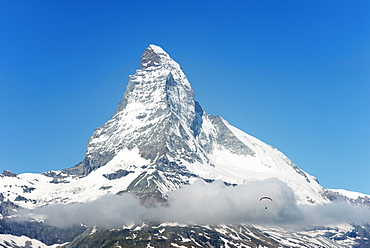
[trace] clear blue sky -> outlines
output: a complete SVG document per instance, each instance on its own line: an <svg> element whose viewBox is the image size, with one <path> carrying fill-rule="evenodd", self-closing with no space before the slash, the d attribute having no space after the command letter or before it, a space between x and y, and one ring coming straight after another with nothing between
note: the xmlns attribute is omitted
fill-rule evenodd
<svg viewBox="0 0 370 248"><path fill-rule="evenodd" d="M181 64L196 93L196 98L209 114L222 116L232 124L282 151L302 169L317 177L325 188L342 188L370 194L370 1L311 0L199 1L190 0L184 1L24 1L0 0L0 170L7 169L16 173L37 172L71 167L83 159L87 142L94 130L110 118L122 97L130 75L138 68L141 54L150 43L159 45Z"/></svg>

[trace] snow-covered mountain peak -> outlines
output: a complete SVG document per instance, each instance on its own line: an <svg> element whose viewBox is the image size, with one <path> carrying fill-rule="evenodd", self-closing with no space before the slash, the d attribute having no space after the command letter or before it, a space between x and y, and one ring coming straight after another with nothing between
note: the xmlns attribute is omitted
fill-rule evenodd
<svg viewBox="0 0 370 248"><path fill-rule="evenodd" d="M281 152L236 128L231 125L221 117L208 114L194 98L194 91L179 65L161 48L151 44L143 53L141 61L141 68L131 75L122 100L113 116L104 124L95 130L88 142L84 159L78 165L60 172L45 173L46 179L37 179L46 183L41 188L51 188L49 193L34 190L25 197L18 192L8 196L12 199L26 199L25 204L42 204L60 201L56 196L63 192L63 202L80 201L87 201L103 194L108 188L110 193L129 192L141 195L159 194L164 195L169 191L177 189L186 184L190 184L198 178L208 181L221 180L228 184L242 184L249 181L265 179L275 177L285 182L294 189L300 202L320 202L325 201L320 194L322 188L314 178L301 170ZM25 184L29 188L36 188L31 183ZM46 185L52 182L53 188ZM5 176L3 180L11 180ZM44 195L50 195L46 200ZM23 192L21 186L18 191ZM16 183L22 186L22 182Z"/></svg>
<svg viewBox="0 0 370 248"><path fill-rule="evenodd" d="M141 69L137 70L135 74L131 75L122 100L119 104L115 113L109 121L97 129L89 140L84 160L77 166L68 170L68 173L87 175L92 171L106 164L124 148L132 149L137 147L144 158L151 160L158 159L176 149L181 150L179 144L183 142L183 134L194 137L194 132L192 128L197 126L196 121L197 116L193 90L181 68L162 48L151 44L143 53L141 61ZM179 135L177 148L173 148L173 140Z"/></svg>
<svg viewBox="0 0 370 248"><path fill-rule="evenodd" d="M125 93L124 98L119 105L117 111L118 112L125 108L132 103L145 103L148 108L155 105L159 108L173 107L176 112L180 104L183 104L188 101L194 102L194 93L191 86L186 77L179 64L172 59L161 47L154 45L150 45L143 53L141 57L141 69L137 70L135 74L129 77L130 80Z"/></svg>
<svg viewBox="0 0 370 248"><path fill-rule="evenodd" d="M252 180L262 180L268 178L275 177L287 182L291 186L296 189L300 201L322 202L320 194L321 186L316 182L315 178L302 171L283 154L270 146L235 128L221 117L209 115L194 98L194 92L179 64L172 59L162 48L151 44L144 52L141 58L141 68L133 75L129 76L129 80L123 99L119 104L116 112L109 121L94 131L93 135L89 140L84 160L78 166L62 171L68 174L87 176L101 167L111 167L125 175L131 171L141 172L135 179L126 175L127 180L132 180L124 190L139 193L165 192L179 188L185 184L189 184L197 178L202 178L206 180L220 180L232 184L239 184ZM134 151L148 162L140 168L120 155L125 150Z"/></svg>
<svg viewBox="0 0 370 248"><path fill-rule="evenodd" d="M141 68L131 75L122 100L113 116L104 124L95 130L88 142L84 159L77 166L59 171L49 171L43 174L29 173L17 174L4 170L0 177L0 228L6 234L10 228L12 234L32 234L28 228L38 228L33 231L41 238L55 238L53 242L60 242L65 235L63 229L55 229L63 235L47 235L56 230L44 225L46 216L37 213L39 206L53 219L74 223L98 224L109 215L103 222L110 224L114 217L123 229L99 230L95 227L90 232L79 225L78 230L86 231L67 247L96 247L99 240L114 243L106 237L114 237L116 247L127 247L118 242L125 240L129 243L145 240L147 246L153 247L150 242L167 240L169 246L190 246L191 242L196 246L224 246L305 247L343 247L337 244L353 244L359 240L369 247L368 236L363 234L369 227L322 228L294 233L276 228L262 229L263 233L248 225L209 225L204 226L179 224L172 222L157 224L160 219L155 218L155 226L145 224L139 225L125 223L125 216L147 210L137 209L138 205L125 204L128 191L137 196L142 203L152 204L154 198L160 201L169 200L159 210L167 208L182 220L180 212L187 208L197 212L185 212L186 223L192 223L193 215L203 218L202 209L210 213L212 223L222 215L236 224L241 220L255 220L255 216L261 216L257 206L261 196L268 196L274 199L275 211L265 206L261 223L270 218L283 223L294 225L294 219L304 220L299 212L299 205L308 210L310 216L314 214L313 205L341 199L353 204L370 206L370 196L339 190L326 190L321 187L316 178L303 171L279 150L234 127L220 116L213 116L207 113L194 98L194 92L180 66L160 47L151 44L144 52L141 58ZM60 245L47 246L25 237L2 235L0 239L0 246L13 247L24 246L55 247ZM19 207L30 209L37 221L16 224L7 221L24 211L17 211ZM110 201L104 195L122 195L123 202ZM62 206L46 206L56 204L72 204L71 208ZM84 221L79 221L80 215L87 217ZM207 185L199 179L209 182L217 181ZM123 232L118 237L116 232ZM77 222L73 217L78 215Z"/></svg>

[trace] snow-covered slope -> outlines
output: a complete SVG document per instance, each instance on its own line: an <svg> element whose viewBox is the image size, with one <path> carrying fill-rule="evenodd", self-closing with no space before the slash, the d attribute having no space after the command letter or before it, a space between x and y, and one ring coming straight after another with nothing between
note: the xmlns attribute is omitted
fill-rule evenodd
<svg viewBox="0 0 370 248"><path fill-rule="evenodd" d="M340 189L327 189L323 190L323 195L328 199L332 201L344 201L350 203L354 205L358 205L370 207L370 195L368 195L356 192Z"/></svg>
<svg viewBox="0 0 370 248"><path fill-rule="evenodd" d="M17 236L6 234L0 234L0 247L19 248L57 248L62 246L59 244L49 246L35 239L32 239L25 236Z"/></svg>
<svg viewBox="0 0 370 248"><path fill-rule="evenodd" d="M344 196L352 199L363 198L367 197L370 198L370 195L368 195L361 193L347 190L341 189L329 189L330 191L339 193L340 194Z"/></svg>
<svg viewBox="0 0 370 248"><path fill-rule="evenodd" d="M221 117L207 114L194 98L194 93L189 82L179 65L161 48L151 44L144 52L141 59L141 67L134 75L130 76L124 97L111 119L96 130L88 142L84 160L74 167L60 171L53 171L41 174L4 175L0 177L0 198L14 202L18 205L29 208L56 203L66 203L92 201L107 193L116 193L128 191L138 194L165 193L179 188L183 185L191 183L198 178L209 180L220 180L232 184L242 184L248 181L275 177L287 183L294 190L299 203L321 203L326 201L320 194L322 188L314 177L301 170L280 151L232 126Z"/></svg>

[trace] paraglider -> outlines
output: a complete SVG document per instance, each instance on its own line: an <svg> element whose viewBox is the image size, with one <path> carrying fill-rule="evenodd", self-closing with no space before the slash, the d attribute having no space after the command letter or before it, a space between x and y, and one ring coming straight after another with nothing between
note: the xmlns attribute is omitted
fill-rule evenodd
<svg viewBox="0 0 370 248"><path fill-rule="evenodd" d="M265 197L261 197L260 200L260 201L265 200L270 200L272 202L273 201L272 198L271 198L267 196L263 196ZM267 206L264 208L267 209Z"/></svg>

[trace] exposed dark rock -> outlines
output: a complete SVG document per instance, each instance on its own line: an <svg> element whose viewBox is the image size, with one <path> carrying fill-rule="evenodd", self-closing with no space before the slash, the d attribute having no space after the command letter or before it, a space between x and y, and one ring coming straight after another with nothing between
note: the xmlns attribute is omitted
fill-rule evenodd
<svg viewBox="0 0 370 248"><path fill-rule="evenodd" d="M37 188L32 187L29 187L25 185L21 186L21 188L22 188L24 193L30 193Z"/></svg>
<svg viewBox="0 0 370 248"><path fill-rule="evenodd" d="M3 170L2 175L8 177L17 177L17 174L14 173L7 170Z"/></svg>
<svg viewBox="0 0 370 248"><path fill-rule="evenodd" d="M42 175L54 178L55 179L63 179L69 176L66 174L61 173L63 172L57 171L58 172L54 171L50 171L42 173Z"/></svg>
<svg viewBox="0 0 370 248"><path fill-rule="evenodd" d="M67 180L61 180L57 178L55 178L49 182L52 183L57 184L62 183L69 183L69 181Z"/></svg>
<svg viewBox="0 0 370 248"><path fill-rule="evenodd" d="M7 201L2 201L0 204L0 214L2 214L4 216L8 216L15 213L15 211L20 207L18 206L12 202L11 203L8 199Z"/></svg>
<svg viewBox="0 0 370 248"><path fill-rule="evenodd" d="M71 241L86 230L86 227L79 225L73 226L66 228L59 228L52 226L47 225L43 222L31 221L17 221L4 219L0 221L0 234L9 234L17 236L21 236L23 235L33 239L36 239L46 244L47 245L60 244Z"/></svg>
<svg viewBox="0 0 370 248"><path fill-rule="evenodd" d="M129 171L121 169L113 173L107 174L103 174L103 176L109 180L112 180L121 178L128 175L129 174L135 172L133 171Z"/></svg>
<svg viewBox="0 0 370 248"><path fill-rule="evenodd" d="M100 190L107 190L113 187L111 186L103 186L98 189Z"/></svg>
<svg viewBox="0 0 370 248"><path fill-rule="evenodd" d="M22 196L18 195L14 200L15 201L23 201L27 202L30 201L26 198Z"/></svg>
<svg viewBox="0 0 370 248"><path fill-rule="evenodd" d="M162 62L160 56L156 53L155 53L151 47L149 47L143 52L140 63L140 68L144 70L145 69L152 66L158 66L162 65Z"/></svg>

